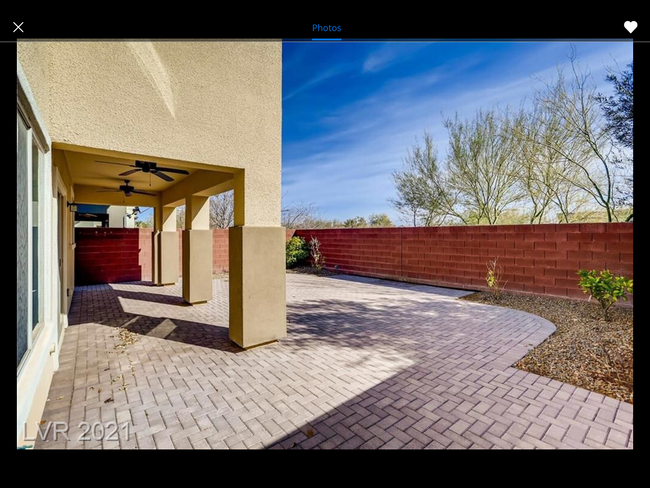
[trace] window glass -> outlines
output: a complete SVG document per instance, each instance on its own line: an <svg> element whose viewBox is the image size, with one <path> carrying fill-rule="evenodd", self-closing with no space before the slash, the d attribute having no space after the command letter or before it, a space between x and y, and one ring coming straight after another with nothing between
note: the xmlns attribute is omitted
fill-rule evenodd
<svg viewBox="0 0 650 488"><path fill-rule="evenodd" d="M40 191L42 190L41 171L43 157L42 153L37 144L33 140L32 145L32 254L32 328L36 327L42 318L43 300L43 270L39 263L43 263L42 236L43 233L41 216L42 212L42 205Z"/></svg>
<svg viewBox="0 0 650 488"><path fill-rule="evenodd" d="M30 294L28 289L29 285L29 279L28 274L29 270L28 261L29 257L28 242L28 234L29 228L28 213L30 206L28 199L28 173L29 169L28 152L28 141L29 133L26 125L19 113L17 113L17 222L17 288L17 367L28 349L28 325L29 315L28 311Z"/></svg>

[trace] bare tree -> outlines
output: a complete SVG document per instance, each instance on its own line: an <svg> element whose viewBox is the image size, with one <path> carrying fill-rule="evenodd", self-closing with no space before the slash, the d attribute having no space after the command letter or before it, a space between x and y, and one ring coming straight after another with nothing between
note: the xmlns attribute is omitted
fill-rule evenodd
<svg viewBox="0 0 650 488"><path fill-rule="evenodd" d="M562 69L558 69L558 77L555 84L545 84L545 89L537 92L535 96L537 104L558 121L564 132L563 137L537 140L538 144L555 153L569 165L573 170L557 175L572 185L590 195L593 202L604 209L608 221L616 220L616 162L622 160L621 155L603 119L595 86L589 74L581 70L577 63L574 50L570 55L571 67L570 80L566 78ZM536 122L546 129L550 119L541 119Z"/></svg>
<svg viewBox="0 0 650 488"><path fill-rule="evenodd" d="M176 216L176 220L177 228L180 229L184 229L185 227L185 205L177 207Z"/></svg>
<svg viewBox="0 0 650 488"><path fill-rule="evenodd" d="M315 217L317 210L314 204L306 204L300 203L296 204L290 205L282 209L282 226L290 229L304 227L305 222Z"/></svg>
<svg viewBox="0 0 650 488"><path fill-rule="evenodd" d="M210 228L227 228L234 225L234 193L232 190L210 197Z"/></svg>
<svg viewBox="0 0 650 488"><path fill-rule="evenodd" d="M282 226L291 229L303 228L302 229L316 228L333 227L341 223L338 221L331 221L327 220L322 217L318 208L314 203L297 203L285 204L284 202L287 198L286 192L283 196L283 204L281 212L282 213L281 220Z"/></svg>
<svg viewBox="0 0 650 488"><path fill-rule="evenodd" d="M209 201L210 211L210 228L227 228L234 225L234 198L233 191L229 191L210 197ZM177 229L185 229L185 205L177 207L176 217Z"/></svg>

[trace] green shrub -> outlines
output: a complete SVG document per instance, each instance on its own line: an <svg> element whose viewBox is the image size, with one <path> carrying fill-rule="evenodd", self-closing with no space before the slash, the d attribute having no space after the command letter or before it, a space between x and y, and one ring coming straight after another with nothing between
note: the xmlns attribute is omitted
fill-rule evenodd
<svg viewBox="0 0 650 488"><path fill-rule="evenodd" d="M600 303L603 310L605 320L609 320L608 312L611 306L616 303L619 299L627 300L627 293L633 293L633 280L620 276L612 275L607 269L599 272L593 270L589 271L580 269L577 273L580 277L579 285L582 289L584 293L588 294Z"/></svg>
<svg viewBox="0 0 650 488"><path fill-rule="evenodd" d="M290 268L298 264L309 257L309 250L305 241L302 237L295 236L290 239L286 244L286 267Z"/></svg>

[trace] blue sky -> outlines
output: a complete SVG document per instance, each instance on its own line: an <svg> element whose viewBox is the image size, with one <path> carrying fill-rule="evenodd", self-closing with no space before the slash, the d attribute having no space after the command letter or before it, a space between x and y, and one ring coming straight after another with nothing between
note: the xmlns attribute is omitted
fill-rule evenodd
<svg viewBox="0 0 650 488"><path fill-rule="evenodd" d="M468 118L479 108L519 106L523 98L529 99L540 84L536 77L551 81L559 65L567 65L571 45L564 42L513 42L419 43L409 42L375 43L315 42L287 43L283 43L283 183L284 205L295 203L315 204L325 218L347 219L354 216L385 212L397 222L398 216L387 200L395 195L391 173L402 168L405 153L427 129L439 147L439 156L444 157L446 150L446 132L442 125L443 118L456 114ZM576 43L579 65L588 68L602 92L610 93L610 86L604 82L605 66L624 69L632 59L632 43L612 42Z"/></svg>

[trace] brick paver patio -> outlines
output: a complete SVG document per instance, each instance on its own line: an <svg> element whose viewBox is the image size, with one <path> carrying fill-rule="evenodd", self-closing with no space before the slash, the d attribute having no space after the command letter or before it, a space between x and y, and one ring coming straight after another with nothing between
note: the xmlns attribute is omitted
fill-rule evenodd
<svg viewBox="0 0 650 488"><path fill-rule="evenodd" d="M37 448L407 448L620 448L633 446L632 405L509 367L519 358L554 331L552 323L524 312L457 300L462 291L343 276L329 278L287 274L288 337L275 344L242 352L227 339L227 281L214 280L214 300L204 306L184 306L180 286L157 288L141 282L80 287L75 294L61 354L61 368L55 374L43 420L70 422L69 441L62 436L35 443ZM129 439L121 429L117 440L79 442L81 421L129 423ZM123 341L127 331L135 333L136 342Z"/></svg>

